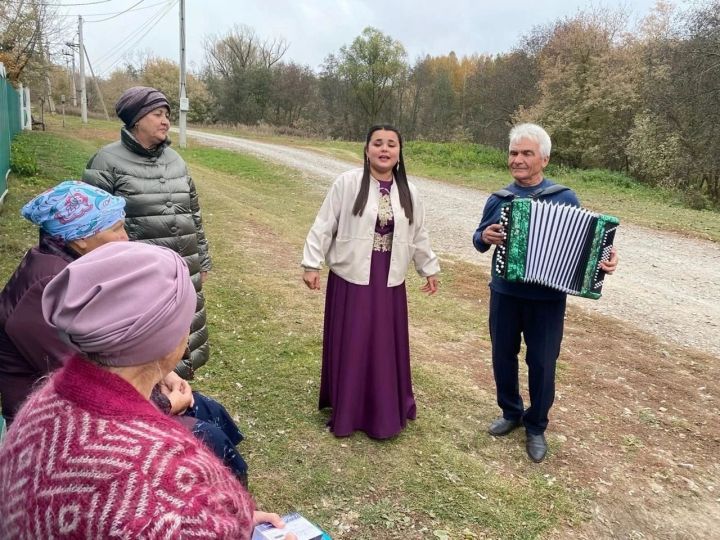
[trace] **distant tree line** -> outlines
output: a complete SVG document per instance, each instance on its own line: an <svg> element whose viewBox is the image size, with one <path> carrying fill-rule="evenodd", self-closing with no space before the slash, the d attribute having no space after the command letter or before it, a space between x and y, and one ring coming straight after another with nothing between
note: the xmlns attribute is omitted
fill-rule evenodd
<svg viewBox="0 0 720 540"><path fill-rule="evenodd" d="M397 125L407 138L436 141L463 140L504 148L509 126L520 121L535 121L545 126L554 138L553 162L581 168L606 168L627 173L648 184L684 189L699 207L720 202L720 0L703 0L682 11L661 0L647 17L632 27L624 12L600 7L534 29L511 51L493 56L480 55L458 58L455 53L409 60L403 44L376 29L367 27L358 37L327 56L318 71L284 59L289 45L282 39L262 39L251 27L239 26L204 40L205 62L189 79L190 122L273 126L277 129L343 139L359 139L371 123L388 122ZM175 104L177 97L178 65L171 61L150 58L118 70L102 81L101 87L107 101L113 103L122 90L133 83L160 87ZM88 85L90 105L97 103L92 85ZM62 91L62 75L54 87Z"/></svg>

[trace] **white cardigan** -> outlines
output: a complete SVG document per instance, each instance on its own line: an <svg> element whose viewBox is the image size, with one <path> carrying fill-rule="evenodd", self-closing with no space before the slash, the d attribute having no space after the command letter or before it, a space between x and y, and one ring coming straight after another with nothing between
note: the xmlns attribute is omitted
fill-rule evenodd
<svg viewBox="0 0 720 540"><path fill-rule="evenodd" d="M373 242L379 204L379 183L371 177L367 203L362 215L352 215L352 209L361 184L363 169L355 169L341 174L332 185L307 236L301 265L307 269L320 269L325 260L334 273L351 283L362 285L369 285ZM391 259L387 287L397 286L404 282L410 260L414 261L417 272L424 278L440 272L438 259L431 249L427 230L424 225L425 214L423 205L414 185L409 184L413 205L414 220L411 225L407 219L400 203L398 190L394 185L390 196L394 217L394 229Z"/></svg>

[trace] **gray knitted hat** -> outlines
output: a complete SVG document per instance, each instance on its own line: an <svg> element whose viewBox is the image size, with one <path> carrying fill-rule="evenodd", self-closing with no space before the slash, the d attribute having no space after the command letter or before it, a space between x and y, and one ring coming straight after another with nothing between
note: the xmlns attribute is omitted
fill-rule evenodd
<svg viewBox="0 0 720 540"><path fill-rule="evenodd" d="M136 86L130 88L123 93L116 104L116 112L118 116L125 124L128 129L132 128L142 117L160 107L165 107L170 111L170 105L165 95L155 88L140 86Z"/></svg>

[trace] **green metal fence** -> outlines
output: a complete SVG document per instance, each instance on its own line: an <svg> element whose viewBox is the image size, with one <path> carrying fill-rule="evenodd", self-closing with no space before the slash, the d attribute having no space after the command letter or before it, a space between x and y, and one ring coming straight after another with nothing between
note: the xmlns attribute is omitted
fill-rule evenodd
<svg viewBox="0 0 720 540"><path fill-rule="evenodd" d="M15 134L21 130L20 103L21 98L18 92L10 83L5 76L4 66L0 62L0 209L7 192L7 178L9 173L10 161L10 151L11 141Z"/></svg>

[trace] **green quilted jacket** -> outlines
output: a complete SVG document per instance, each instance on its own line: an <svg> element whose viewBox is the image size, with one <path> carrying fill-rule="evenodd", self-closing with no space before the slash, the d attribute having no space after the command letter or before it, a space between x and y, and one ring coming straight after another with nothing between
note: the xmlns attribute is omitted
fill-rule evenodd
<svg viewBox="0 0 720 540"><path fill-rule="evenodd" d="M179 154L169 147L169 140L152 150L143 148L128 130L121 128L121 139L102 148L90 159L84 172L82 180L126 200L126 230L131 241L141 241L170 248L182 256L188 265L198 297L196 312L191 327L189 347L176 370L184 378L192 379L194 370L207 362L209 355L208 336L200 272L211 270L211 263L196 188L188 172L186 164Z"/></svg>

